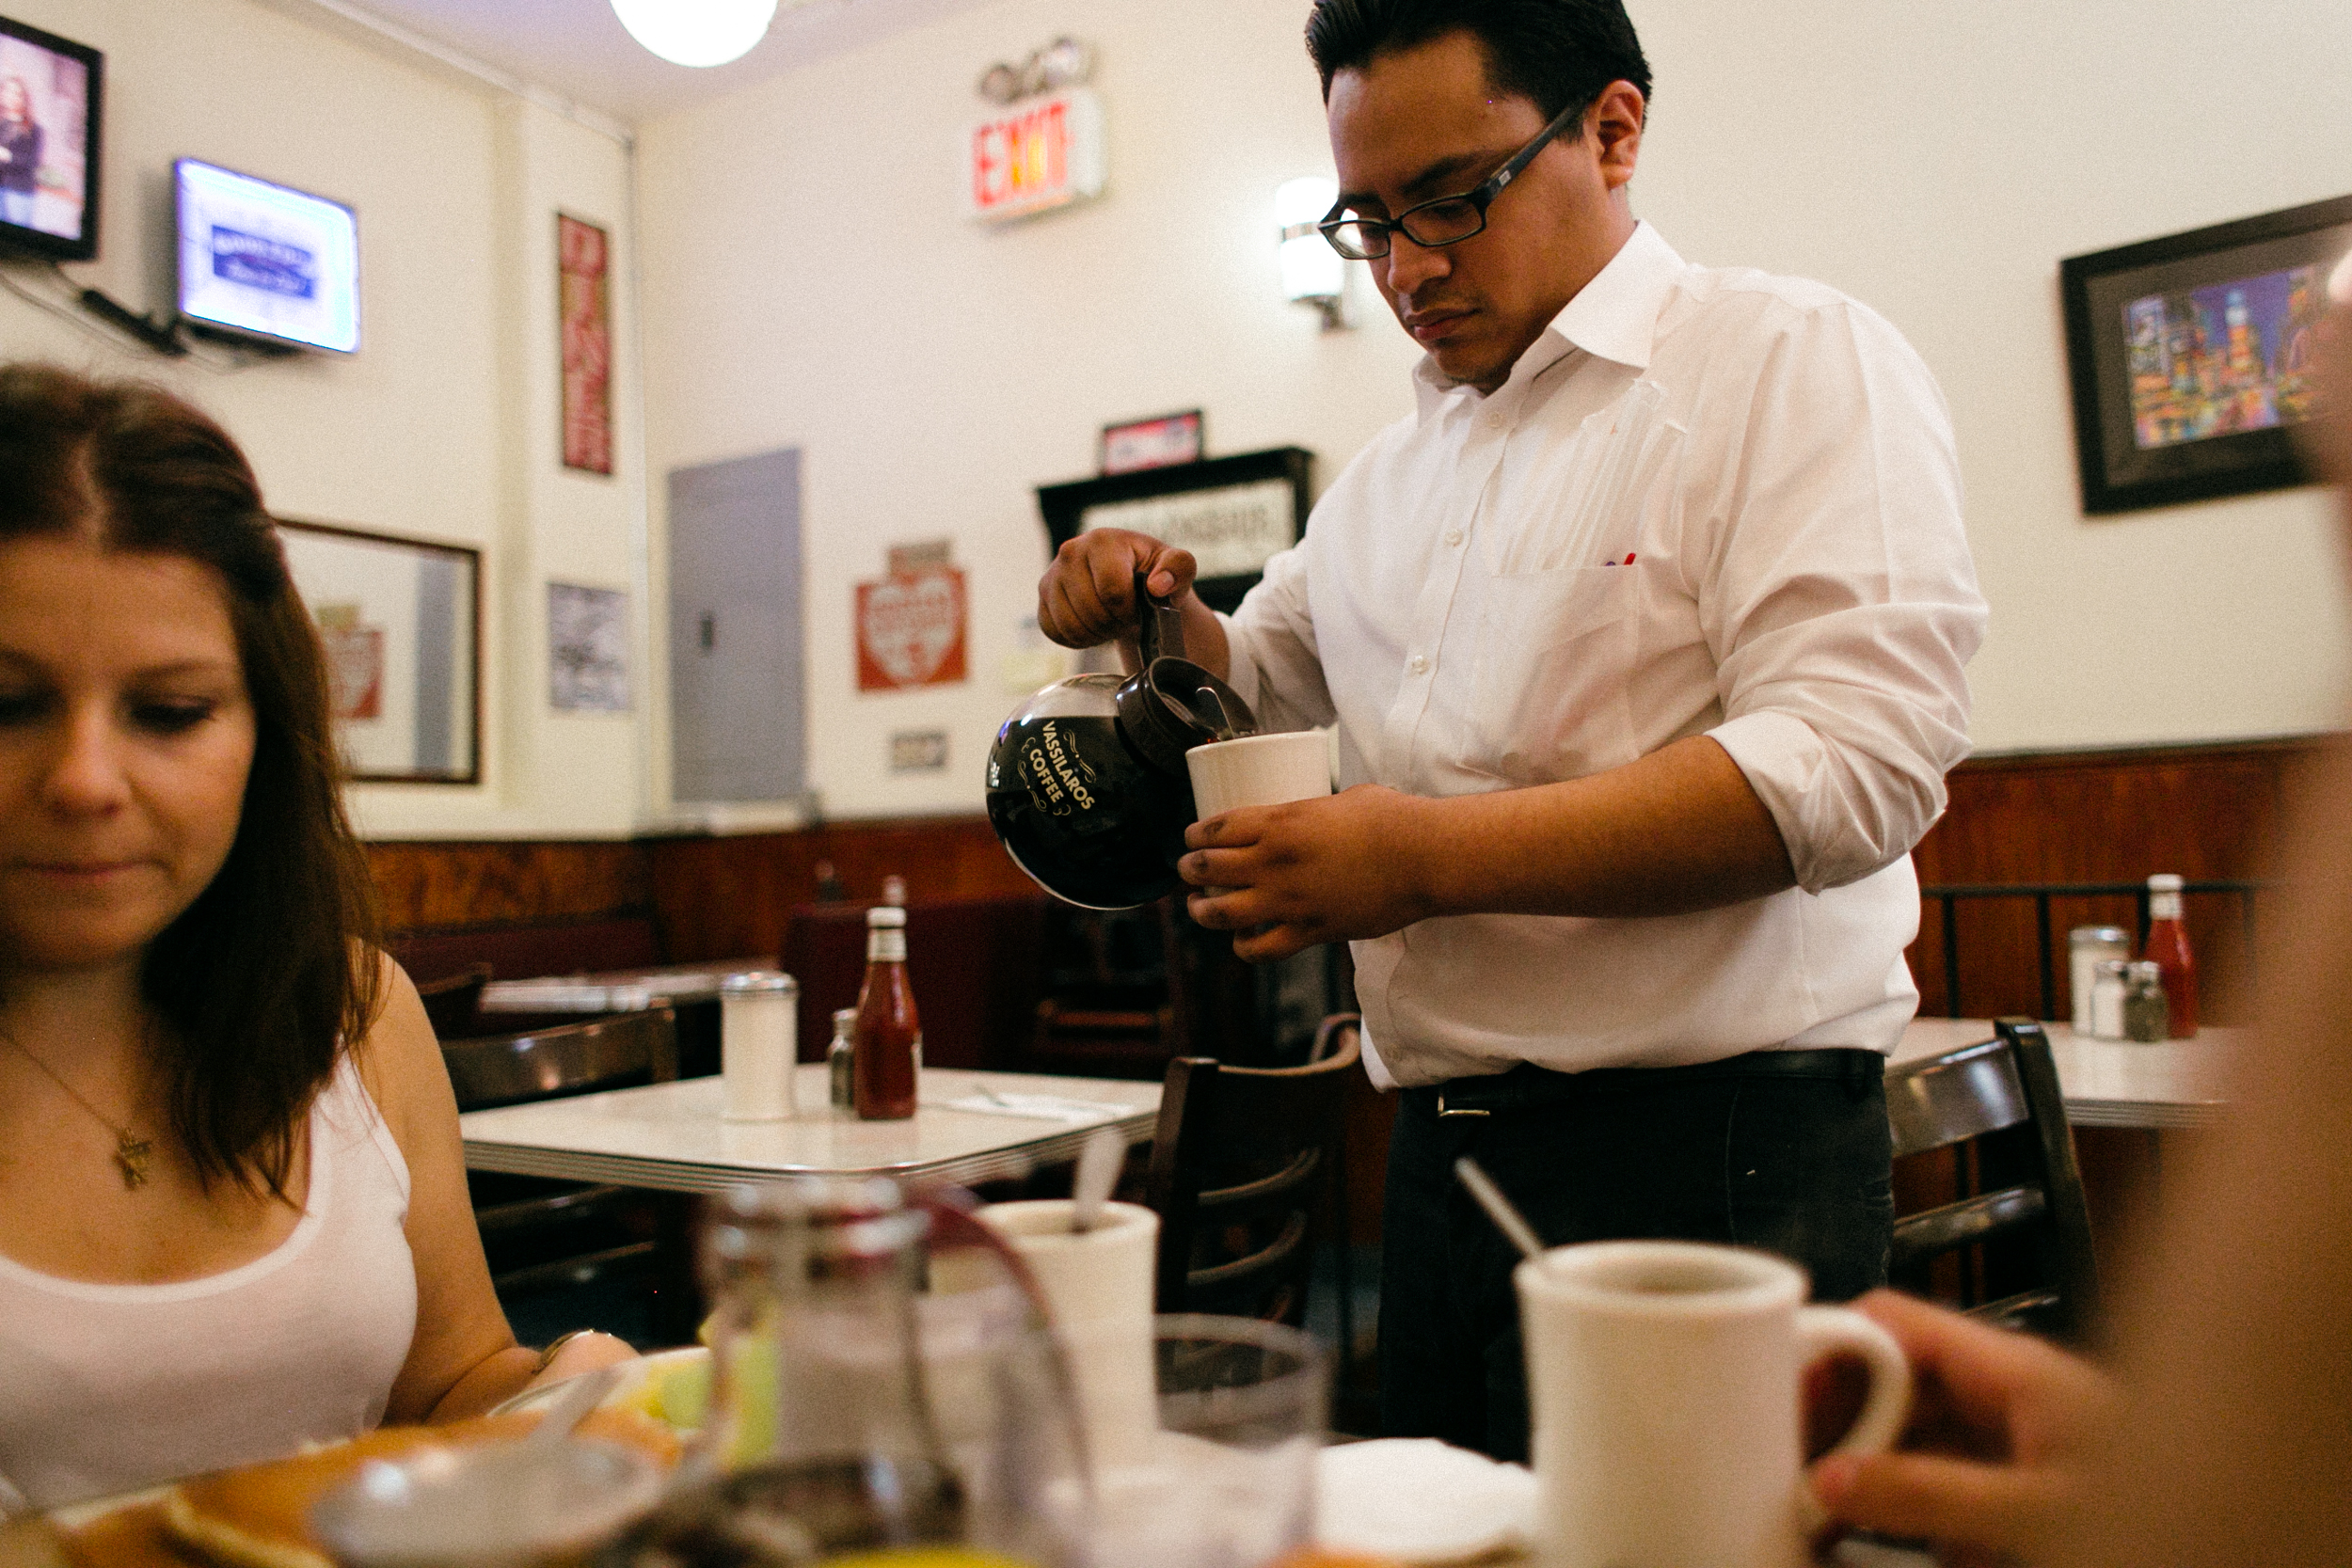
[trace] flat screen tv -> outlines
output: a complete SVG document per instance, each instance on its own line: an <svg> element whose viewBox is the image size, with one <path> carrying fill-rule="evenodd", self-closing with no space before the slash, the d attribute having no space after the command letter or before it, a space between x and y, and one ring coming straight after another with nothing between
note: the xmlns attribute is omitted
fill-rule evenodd
<svg viewBox="0 0 2352 1568"><path fill-rule="evenodd" d="M174 164L179 310L183 319L198 326L266 341L347 353L357 352L359 340L358 260L356 214L346 205L192 159Z"/></svg>
<svg viewBox="0 0 2352 1568"><path fill-rule="evenodd" d="M98 51L0 16L0 250L66 261L87 261L97 253L100 204L103 56Z"/></svg>

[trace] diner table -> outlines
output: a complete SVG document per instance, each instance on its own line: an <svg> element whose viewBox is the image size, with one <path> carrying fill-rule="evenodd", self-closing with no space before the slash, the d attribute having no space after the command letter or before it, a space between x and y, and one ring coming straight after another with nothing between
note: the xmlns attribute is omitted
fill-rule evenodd
<svg viewBox="0 0 2352 1568"><path fill-rule="evenodd" d="M1072 1161L1097 1128L1115 1127L1132 1143L1149 1138L1157 1117L1162 1086L1155 1083L927 1068L921 1074L915 1117L900 1121L863 1121L817 1109L782 1122L738 1122L723 1119L723 1080L705 1077L467 1113L460 1117L466 1163L472 1169L692 1193L799 1175L880 1176L965 1184L1019 1178L1041 1166ZM797 1067L796 1098L803 1106L825 1105L828 1068L820 1063Z"/></svg>
<svg viewBox="0 0 2352 1568"><path fill-rule="evenodd" d="M2044 1022L2070 1123L2082 1127L2158 1129L2207 1127L2219 1121L2228 1108L2224 1089L2229 1058L2251 1032L2243 1028L2207 1027L2189 1039L2144 1042L2108 1040L2076 1033L2069 1022ZM1889 1061L1894 1066L1996 1037L1991 1021L1921 1017L1910 1023Z"/></svg>

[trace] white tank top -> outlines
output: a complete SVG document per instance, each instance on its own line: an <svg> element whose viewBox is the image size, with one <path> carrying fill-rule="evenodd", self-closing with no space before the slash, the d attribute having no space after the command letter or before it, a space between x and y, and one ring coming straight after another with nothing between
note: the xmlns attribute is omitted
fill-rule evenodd
<svg viewBox="0 0 2352 1568"><path fill-rule="evenodd" d="M417 1305L414 1263L404 1233L410 1173L347 1054L315 1101L310 1119L310 1166L305 1213L288 1238L269 1254L221 1275L157 1286L100 1284L52 1278L0 1256L0 1472L43 1509L290 1452L308 1443L356 1435L379 1422L412 1340Z"/></svg>

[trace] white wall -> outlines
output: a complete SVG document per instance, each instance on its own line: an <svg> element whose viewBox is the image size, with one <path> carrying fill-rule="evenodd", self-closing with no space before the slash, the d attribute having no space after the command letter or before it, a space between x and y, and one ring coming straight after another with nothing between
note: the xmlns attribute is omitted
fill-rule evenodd
<svg viewBox="0 0 2352 1568"><path fill-rule="evenodd" d="M640 129L650 455L659 548L660 476L671 467L793 444L804 449L812 780L835 815L972 808L988 737L1011 701L998 673L1046 555L1030 487L1090 472L1096 429L1108 420L1201 405L1215 453L1295 442L1317 451L1324 481L1407 402L1412 348L1375 303L1360 331L1328 338L1276 297L1268 204L1280 179L1330 166L1314 81L1299 43L1304 0L997 0L950 20ZM2338 111L2352 55L2338 0L2277 0L2217 14L2191 0L2096 0L2060 8L2002 0L1939 10L1852 0L1788 7L1633 0L1660 87L1636 205L1691 259L1820 276L1878 307L1912 337L1945 384L1960 431L1978 560L1996 618L1975 671L1980 750L2085 746L2305 733L2337 723L2352 624L2326 509L2310 490L2090 522L2077 503L2055 276L2059 257L2343 193L2352 180L2352 122ZM1092 207L992 232L960 217L958 151L980 70L1070 30L1097 41L1113 150L1109 194ZM950 534L975 586L972 680L930 693L859 696L851 665L851 584L878 576L889 543ZM950 773L893 779L882 755L892 729L949 729Z"/></svg>
<svg viewBox="0 0 2352 1568"><path fill-rule="evenodd" d="M8 13L105 52L107 118L101 259L67 271L139 310L168 308L171 288L170 161L187 154L347 201L359 212L364 340L357 356L304 356L218 374L62 322L0 293L0 354L163 381L213 411L246 449L278 514L484 549L484 785L364 785L352 792L362 831L376 837L622 835L641 820L640 718L549 714L544 632L546 578L634 588L642 549L642 465L635 424L627 153L615 142L411 56L374 48L243 0L11 0ZM562 472L557 460L554 214L558 206L614 230L622 477L611 481Z"/></svg>
<svg viewBox="0 0 2352 1568"><path fill-rule="evenodd" d="M2341 109L2352 71L2352 30L2341 0L2251 0L2218 10L2192 0L1981 0L1947 8L1828 0L1793 8L1632 1L1661 84L1636 202L1691 259L1818 276L1874 305L1907 333L1943 382L1959 431L1975 551L1994 623L1973 670L1979 751L2251 737L2341 724L2352 627L2337 536L2320 492L2309 489L2090 520L2080 513L2057 280L2058 259L2352 192L2352 120Z"/></svg>

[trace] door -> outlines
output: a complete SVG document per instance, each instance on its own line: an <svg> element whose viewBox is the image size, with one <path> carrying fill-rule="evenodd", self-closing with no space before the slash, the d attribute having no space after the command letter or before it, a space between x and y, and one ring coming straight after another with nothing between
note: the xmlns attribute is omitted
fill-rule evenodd
<svg viewBox="0 0 2352 1568"><path fill-rule="evenodd" d="M679 801L764 801L797 798L805 788L804 698L799 451L787 448L754 456L671 470L669 481L673 797Z"/></svg>

